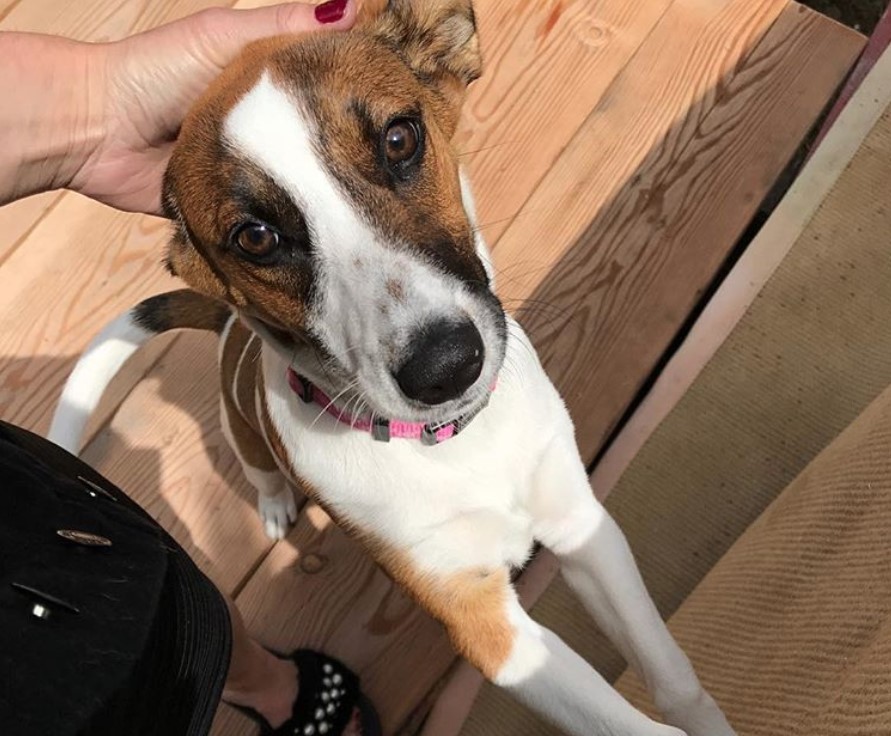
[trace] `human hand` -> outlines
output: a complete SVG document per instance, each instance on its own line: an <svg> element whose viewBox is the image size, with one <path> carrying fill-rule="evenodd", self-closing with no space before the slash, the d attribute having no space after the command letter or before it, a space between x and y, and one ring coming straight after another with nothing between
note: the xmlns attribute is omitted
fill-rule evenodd
<svg viewBox="0 0 891 736"><path fill-rule="evenodd" d="M202 92L247 43L263 37L325 29L346 29L353 25L357 16L355 0L335 0L315 7L306 3L291 3L250 10L211 9L121 41L92 47L90 73L101 80L91 86L100 96L100 131L83 137L90 141L70 181L61 184L119 209L160 215L162 178L182 120Z"/></svg>

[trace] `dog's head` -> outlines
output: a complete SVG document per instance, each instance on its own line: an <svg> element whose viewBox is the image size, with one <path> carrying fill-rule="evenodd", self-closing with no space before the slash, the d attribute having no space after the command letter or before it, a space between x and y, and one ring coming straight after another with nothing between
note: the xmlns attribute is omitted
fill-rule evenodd
<svg viewBox="0 0 891 736"><path fill-rule="evenodd" d="M348 32L273 39L254 44L220 77L187 118L167 172L164 204L176 225L168 259L171 270L198 291L227 301L288 360L300 355L300 368L312 378L337 377L339 386L351 384L380 415L432 422L456 416L482 404L503 360L506 339L504 312L491 290L490 272L451 144L467 85L481 74L479 44L470 0L391 0L384 11Z"/></svg>

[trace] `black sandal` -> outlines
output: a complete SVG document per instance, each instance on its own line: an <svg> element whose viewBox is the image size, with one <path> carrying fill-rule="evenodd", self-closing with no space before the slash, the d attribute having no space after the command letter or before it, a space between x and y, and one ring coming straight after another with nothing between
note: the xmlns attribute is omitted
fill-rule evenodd
<svg viewBox="0 0 891 736"><path fill-rule="evenodd" d="M358 676L340 661L312 650L301 649L288 656L276 655L294 662L299 672L299 691L290 719L277 729L273 729L259 714L250 709L234 706L260 724L262 736L340 736L352 719L354 710L358 708L360 715L360 727L362 736L381 736L382 732L379 718L373 706L360 690Z"/></svg>

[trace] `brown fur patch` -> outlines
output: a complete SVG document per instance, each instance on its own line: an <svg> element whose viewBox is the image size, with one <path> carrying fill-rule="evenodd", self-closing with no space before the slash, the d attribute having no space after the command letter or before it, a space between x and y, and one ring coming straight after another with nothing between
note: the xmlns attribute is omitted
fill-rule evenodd
<svg viewBox="0 0 891 736"><path fill-rule="evenodd" d="M272 269L254 265L224 246L232 229L245 222L261 219L247 209L247 204L238 193L247 193L251 200L262 203L264 209L280 214L285 221L273 224L295 237L304 237L305 225L289 197L263 172L228 149L224 143L222 129L228 112L255 85L275 54L300 42L300 36L281 36L251 43L210 87L184 121L165 179L165 203L168 214L181 221L171 243L168 259L171 270L197 290L221 299L277 327L296 331L302 328L309 285L307 271L299 269ZM287 315L287 324L282 324L282 315Z"/></svg>
<svg viewBox="0 0 891 736"><path fill-rule="evenodd" d="M471 0L392 0L389 5L390 11L379 16L377 24L378 31L399 45L415 71L430 78L441 78L449 74L466 86L481 75L482 62L474 12Z"/></svg>
<svg viewBox="0 0 891 736"><path fill-rule="evenodd" d="M388 0L361 0L356 26L363 26L377 20L380 15L384 12L388 4Z"/></svg>
<svg viewBox="0 0 891 736"><path fill-rule="evenodd" d="M239 322L234 322L223 343L220 365L221 375L222 399L234 441L241 456L246 463L259 470L269 473L277 470L278 466L262 433L255 400L256 377L260 371L259 353L260 341Z"/></svg>
<svg viewBox="0 0 891 736"><path fill-rule="evenodd" d="M387 293L398 303L405 301L405 288L403 283L396 279L389 279L386 284Z"/></svg>
<svg viewBox="0 0 891 736"><path fill-rule="evenodd" d="M376 559L394 580L402 586L423 609L444 625L456 651L491 680L497 676L510 656L516 634L508 618L507 609L510 592L510 579L507 569L485 570L470 570L442 577L433 576L419 571L402 555L395 552L374 554L373 545L366 542Z"/></svg>
<svg viewBox="0 0 891 736"><path fill-rule="evenodd" d="M220 333L231 314L230 308L223 303L188 289L184 289L151 297L140 303L134 310L135 321L142 327L157 334L176 329L194 329Z"/></svg>
<svg viewBox="0 0 891 736"><path fill-rule="evenodd" d="M506 568L488 570L476 569L440 576L419 570L407 555L381 540L350 525L348 521L333 514L325 509L339 525L363 544L375 560L397 584L401 586L419 606L444 626L456 651L490 680L496 677L510 656L515 638L515 631L508 617L508 603L512 594L509 572Z"/></svg>
<svg viewBox="0 0 891 736"><path fill-rule="evenodd" d="M290 469L289 478L306 493L307 486L295 471L286 448L270 416L265 400L266 392L262 369L258 369L256 376L259 396L261 397L261 403L258 409L258 420L270 449L278 460L280 467ZM310 492L306 494L314 498Z"/></svg>

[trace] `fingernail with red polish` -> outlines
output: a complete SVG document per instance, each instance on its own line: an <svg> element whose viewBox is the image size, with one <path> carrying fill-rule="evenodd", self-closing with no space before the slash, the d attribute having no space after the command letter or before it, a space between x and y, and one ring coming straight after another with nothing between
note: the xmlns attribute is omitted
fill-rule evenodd
<svg viewBox="0 0 891 736"><path fill-rule="evenodd" d="M315 7L315 19L321 24L327 24L334 23L340 20L344 17L348 0L330 0Z"/></svg>

